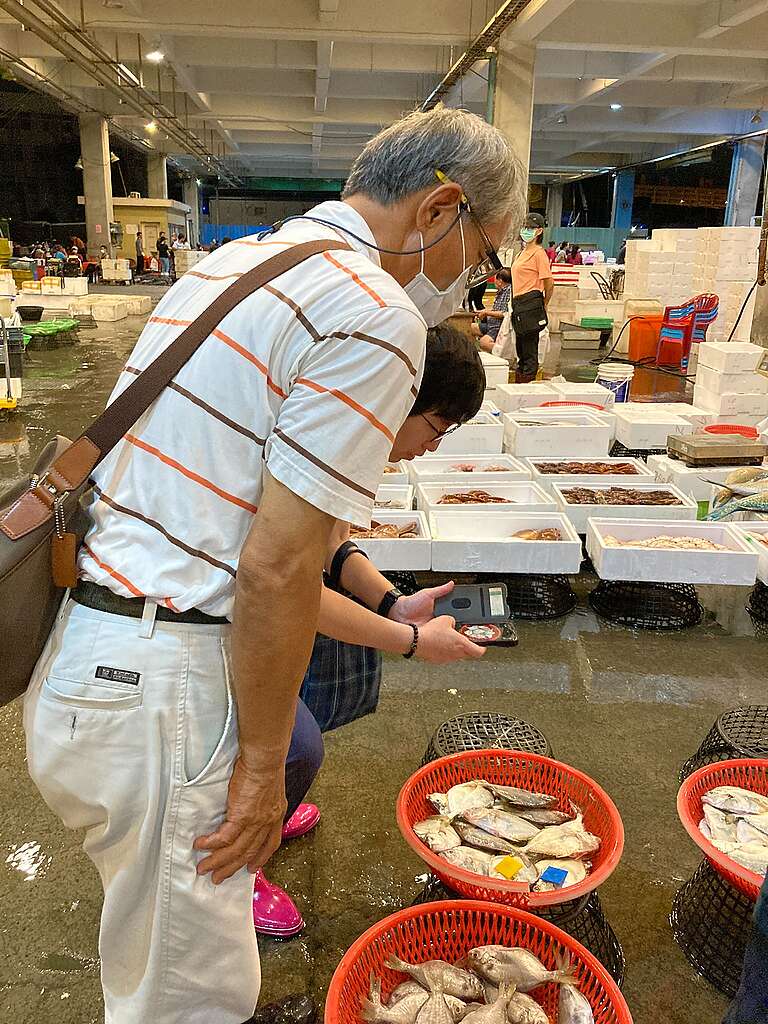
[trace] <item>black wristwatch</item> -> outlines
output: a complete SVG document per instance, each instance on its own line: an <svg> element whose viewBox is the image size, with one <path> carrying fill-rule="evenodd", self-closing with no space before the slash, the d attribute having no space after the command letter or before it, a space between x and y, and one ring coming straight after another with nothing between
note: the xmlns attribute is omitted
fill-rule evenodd
<svg viewBox="0 0 768 1024"><path fill-rule="evenodd" d="M403 595L397 588L393 588L385 593L377 609L377 614L384 617L388 617L389 613L396 603Z"/></svg>

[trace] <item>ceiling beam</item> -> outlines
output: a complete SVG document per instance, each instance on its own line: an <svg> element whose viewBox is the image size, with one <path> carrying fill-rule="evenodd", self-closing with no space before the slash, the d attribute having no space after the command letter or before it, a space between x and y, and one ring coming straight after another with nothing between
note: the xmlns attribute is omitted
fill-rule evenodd
<svg viewBox="0 0 768 1024"><path fill-rule="evenodd" d="M334 42L330 40L318 40L317 45L316 64L314 90L314 110L318 113L325 113L327 107L330 84Z"/></svg>
<svg viewBox="0 0 768 1024"><path fill-rule="evenodd" d="M759 16L768 12L768 0L711 0L705 3L700 15L698 37L704 39L716 38L732 28L746 24Z"/></svg>

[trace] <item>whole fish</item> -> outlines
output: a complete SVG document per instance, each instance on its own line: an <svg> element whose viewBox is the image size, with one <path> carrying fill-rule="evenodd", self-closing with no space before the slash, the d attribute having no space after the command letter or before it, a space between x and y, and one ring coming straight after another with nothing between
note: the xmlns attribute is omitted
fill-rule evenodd
<svg viewBox="0 0 768 1024"><path fill-rule="evenodd" d="M573 985L565 984L560 987L558 1014L558 1024L594 1024L594 1015L590 1004L586 997ZM570 957L567 953L564 957L558 958L558 967L567 972L570 968Z"/></svg>
<svg viewBox="0 0 768 1024"><path fill-rule="evenodd" d="M555 796L539 793L510 786L499 785L488 783L488 788L496 795L510 803L519 807L534 808L545 808L550 807L558 801Z"/></svg>
<svg viewBox="0 0 768 1024"><path fill-rule="evenodd" d="M438 990L432 990L428 996L424 1004L418 1012L416 1020L416 1024L454 1024L454 1020L449 1007L446 1001L446 997L444 993Z"/></svg>
<svg viewBox="0 0 768 1024"><path fill-rule="evenodd" d="M432 793L426 798L436 811L438 815L448 816L448 802L446 794L436 793Z"/></svg>
<svg viewBox="0 0 768 1024"><path fill-rule="evenodd" d="M534 891L541 892L552 891L556 889L577 884L586 878L588 865L584 861L575 859L546 859L537 861L536 868L538 873L537 880L533 887ZM567 871L567 875L561 886L555 886L554 883L543 881L541 877L549 867Z"/></svg>
<svg viewBox="0 0 768 1024"><path fill-rule="evenodd" d="M492 1004L479 1006L465 1017L466 1024L508 1024L507 1017L507 1011L510 1000L515 991L515 986L504 981L500 987L495 1000Z"/></svg>
<svg viewBox="0 0 768 1024"><path fill-rule="evenodd" d="M490 834L484 830L466 822L456 821L453 826L454 830L460 836L463 843L472 846L485 850L509 854L517 854L519 849L503 838Z"/></svg>
<svg viewBox="0 0 768 1024"><path fill-rule="evenodd" d="M486 1004L492 1004L497 1000L499 992L499 987L488 981L481 979L484 991Z"/></svg>
<svg viewBox="0 0 768 1024"><path fill-rule="evenodd" d="M429 848L438 853L455 848L461 845L461 839L452 826L450 818L438 815L428 818L421 822L416 823L413 827L415 834L424 841Z"/></svg>
<svg viewBox="0 0 768 1024"><path fill-rule="evenodd" d="M492 806L494 798L487 786L482 781L471 781L451 788L447 794L448 812L452 817L469 810Z"/></svg>
<svg viewBox="0 0 768 1024"><path fill-rule="evenodd" d="M543 1008L530 996L522 992L516 991L513 996L508 1006L508 1018L509 1024L549 1024L549 1019Z"/></svg>
<svg viewBox="0 0 768 1024"><path fill-rule="evenodd" d="M382 1003L381 996L381 980L372 976L370 988L369 998L362 1000L360 1014L362 1020L371 1024L415 1024L420 1011L429 998L429 993L421 989L419 993L412 993L404 996L392 1005L387 1006Z"/></svg>
<svg viewBox="0 0 768 1024"><path fill-rule="evenodd" d="M417 982L413 980L409 980L400 983L393 991L390 996L388 1002L390 1008L406 996L417 994L425 994L426 990Z"/></svg>
<svg viewBox="0 0 768 1024"><path fill-rule="evenodd" d="M462 816L465 821L493 835L514 843L523 843L540 833L539 829L535 826L516 815L497 808L489 807L487 808L465 811Z"/></svg>
<svg viewBox="0 0 768 1024"><path fill-rule="evenodd" d="M489 877L517 882L534 883L538 878L538 873L537 866L521 851L516 851L514 855L523 861L523 866L512 879L508 879L506 875L498 870L499 865L506 859L508 855L493 858L489 868Z"/></svg>
<svg viewBox="0 0 768 1024"><path fill-rule="evenodd" d="M445 851L439 855L449 863L480 875L487 876L489 872L491 862L493 858L491 854L465 846Z"/></svg>
<svg viewBox="0 0 768 1024"><path fill-rule="evenodd" d="M737 820L736 827L736 837L739 845L744 845L753 844L765 846L768 852L768 836L764 832L757 828L746 818L742 818Z"/></svg>
<svg viewBox="0 0 768 1024"><path fill-rule="evenodd" d="M768 871L768 847L762 843L749 843L736 846L728 852L728 856L740 865L763 877Z"/></svg>
<svg viewBox="0 0 768 1024"><path fill-rule="evenodd" d="M529 822L541 827L562 824L572 819L571 815L565 812L550 809L526 808L510 805L510 809L520 817Z"/></svg>
<svg viewBox="0 0 768 1024"><path fill-rule="evenodd" d="M565 984L576 983L576 977L567 971L557 970L549 971L538 958L527 950L519 947L510 948L496 945L489 945L470 950L468 957L469 966L487 980L500 985L503 980L516 985L519 991L528 992L546 982Z"/></svg>
<svg viewBox="0 0 768 1024"><path fill-rule="evenodd" d="M703 795L702 802L730 814L759 814L768 813L768 797L739 787L721 786L713 789Z"/></svg>
<svg viewBox="0 0 768 1024"><path fill-rule="evenodd" d="M703 806L704 819L709 828L710 835L713 842L722 843L737 842L736 828L737 816L728 814L712 806L705 804Z"/></svg>
<svg viewBox="0 0 768 1024"><path fill-rule="evenodd" d="M752 814L744 817L744 820L748 822L753 828L763 833L768 839L768 813L764 813L762 814Z"/></svg>
<svg viewBox="0 0 768 1024"><path fill-rule="evenodd" d="M525 852L530 855L535 854L561 859L575 858L597 850L600 845L600 839L585 830L581 813L576 818L561 825L545 827L525 846Z"/></svg>
<svg viewBox="0 0 768 1024"><path fill-rule="evenodd" d="M421 964L410 964L392 955L386 964L390 969L409 975L423 987L432 992L437 991L465 1000L482 1000L484 994L482 984L476 976L467 971L440 960L427 961Z"/></svg>

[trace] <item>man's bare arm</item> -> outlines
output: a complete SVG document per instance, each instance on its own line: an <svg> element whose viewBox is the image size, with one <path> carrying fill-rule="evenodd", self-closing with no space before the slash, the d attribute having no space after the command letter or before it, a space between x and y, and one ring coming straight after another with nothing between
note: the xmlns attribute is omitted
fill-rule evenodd
<svg viewBox="0 0 768 1024"><path fill-rule="evenodd" d="M262 501L241 553L238 568L232 638L234 688L238 711L240 752L230 783L226 819L215 833L197 839L195 849L209 852L197 867L200 874L212 872L215 884L224 880L246 865L254 871L263 865L279 845L282 822L285 811L284 768L294 722L298 691L308 664L316 632L321 588L321 573L335 519L310 505L266 473Z"/></svg>

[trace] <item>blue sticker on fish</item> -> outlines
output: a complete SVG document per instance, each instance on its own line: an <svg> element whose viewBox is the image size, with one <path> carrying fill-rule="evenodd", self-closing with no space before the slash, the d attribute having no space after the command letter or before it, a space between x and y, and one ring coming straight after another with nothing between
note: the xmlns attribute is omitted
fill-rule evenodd
<svg viewBox="0 0 768 1024"><path fill-rule="evenodd" d="M568 875L568 871L563 869L557 868L553 866L549 866L540 877L542 881L547 882L560 888L564 883Z"/></svg>

